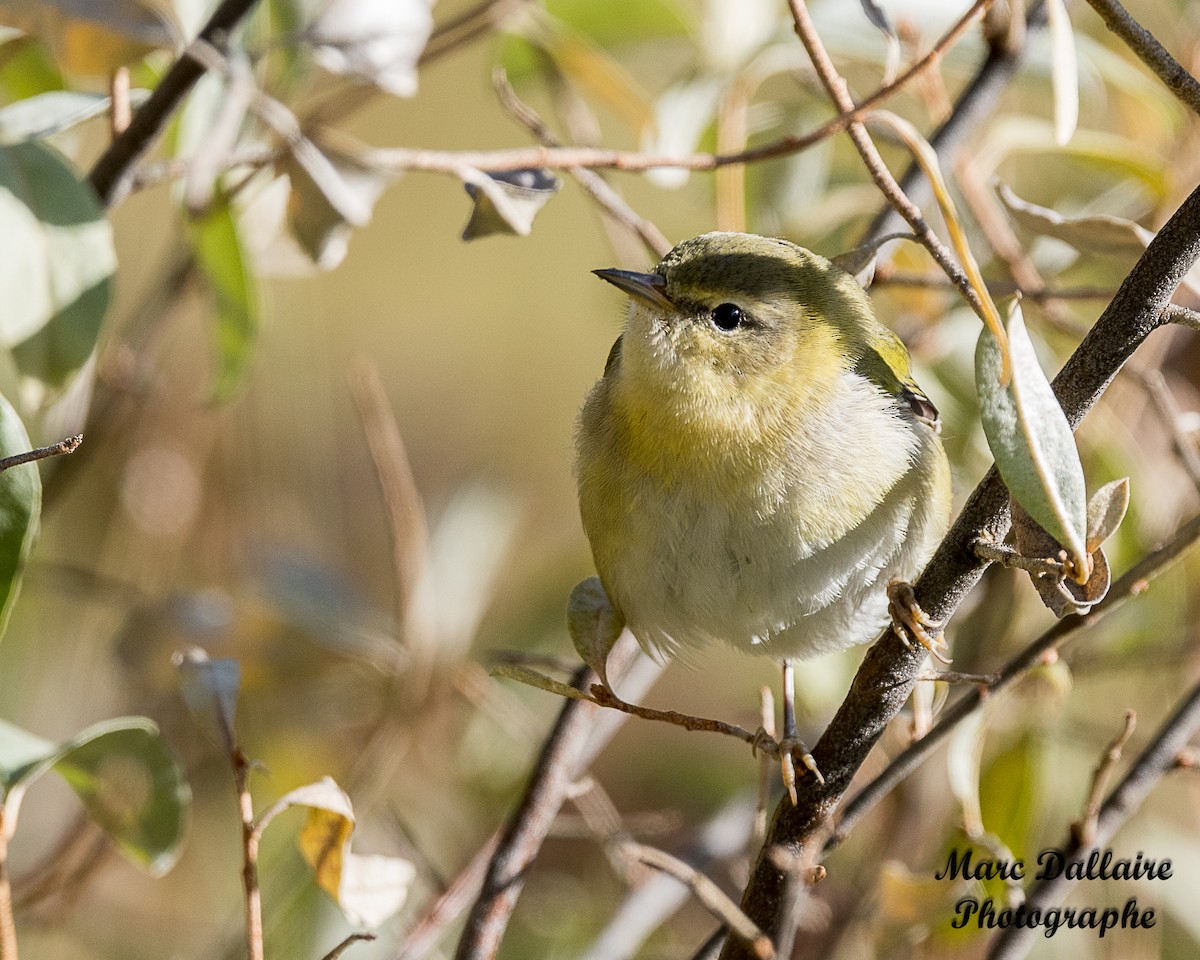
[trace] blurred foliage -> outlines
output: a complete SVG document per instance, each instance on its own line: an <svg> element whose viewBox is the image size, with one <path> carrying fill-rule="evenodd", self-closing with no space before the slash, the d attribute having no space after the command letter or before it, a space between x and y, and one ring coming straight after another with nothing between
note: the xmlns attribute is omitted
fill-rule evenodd
<svg viewBox="0 0 1200 960"><path fill-rule="evenodd" d="M666 153L732 151L812 129L831 115L781 4L770 0L519 0L377 3L263 0L138 171L134 192L106 215L82 180L109 141L107 96L114 68L128 66L134 88L154 88L212 3L0 1L0 264L4 454L85 431L79 452L44 464L42 528L0 654L0 712L46 750L117 713L146 714L181 761L193 793L190 833L173 871L157 880L134 871L81 825L79 800L52 777L32 785L11 850L23 957L236 955L241 948L239 823L227 760L185 711L171 654L194 647L240 663L239 744L263 766L250 780L258 810L330 775L353 802L354 851L413 863L416 877L403 910L352 956L393 956L415 916L483 844L518 796L558 700L486 673L504 650L558 662L570 655L563 609L572 585L591 573L569 473L573 415L615 337L620 312L590 268L645 268L650 256L567 178L517 237L458 238L472 206L461 185L497 204L486 180L399 164L389 149L489 150L532 142L498 105L488 77L496 63L562 142ZM949 926L959 895L1005 896L1002 884L931 882L952 848L987 853L971 823L1019 857L1062 844L1084 807L1093 769L1129 707L1138 712L1135 752L1197 671L1199 559L1194 555L982 711L970 742L940 749L830 856L797 957L983 957L988 937ZM1075 70L1064 76L1064 31L1031 30L1021 67L996 108L942 164L985 277L1002 294L1034 277L1063 298L1025 297L1024 318L1043 369L1057 371L1157 228L1200 178L1197 122L1085 7L1068 6ZM1200 434L1200 345L1193 331L1162 331L1148 342L1077 433L1088 491L1129 475L1130 513L1105 549L1115 578L1198 509L1197 483L1172 447ZM723 226L781 235L832 257L857 245L882 202L844 136L715 177L671 168L605 177L672 241ZM599 759L593 775L637 838L683 854L719 812L743 804L758 768L743 745L632 721ZM917 245L891 242L880 254L872 299L913 351L919 380L940 409L960 501L991 464L971 373L979 325ZM1118 904L1132 895L1159 912L1154 929L1039 938L1031 957L1195 957L1200 936L1190 878L1200 875L1200 781L1185 773L1166 780L1113 844L1118 855L1172 856L1178 879L1150 885L1085 883L1073 902ZM568 806L530 878L501 956L582 956L629 894L620 864L606 856L605 822L583 801ZM266 832L261 857L268 956L320 957L355 928L317 893L291 831ZM957 671L990 673L1053 621L1022 574L993 567L948 630ZM774 681L774 665L718 649L665 674L649 702L756 727L758 688ZM855 3L813 3L817 28L858 98L882 84L890 43ZM987 55L976 27L887 106L928 134ZM4 473L0 579L14 592L37 514L30 467ZM803 736L814 738L842 698L861 651L806 663L799 679ZM926 50L967 6L889 0L902 68ZM1128 7L1187 66L1200 54L1200 18L1183 0L1139 0ZM690 956L714 922L687 900L637 955ZM726 890L740 890L749 856L743 839L705 867ZM1160 369L1180 412L1173 432L1141 372ZM886 731L865 779L908 742L909 716ZM362 369L374 369L389 410L372 405ZM899 173L908 154L881 138L885 159ZM351 818L332 815L340 844ZM1199 305L1189 282L1177 302Z"/></svg>

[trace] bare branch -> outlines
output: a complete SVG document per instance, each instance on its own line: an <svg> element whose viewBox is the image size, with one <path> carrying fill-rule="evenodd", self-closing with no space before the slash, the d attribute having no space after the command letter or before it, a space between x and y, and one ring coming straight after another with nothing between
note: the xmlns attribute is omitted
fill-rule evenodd
<svg viewBox="0 0 1200 960"><path fill-rule="evenodd" d="M1087 0L1104 21L1109 30L1118 36L1159 78L1176 97L1194 111L1200 114L1200 82L1172 56L1153 35L1133 18L1117 0Z"/></svg>
<svg viewBox="0 0 1200 960"><path fill-rule="evenodd" d="M89 175L89 181L105 207L113 207L125 194L127 176L135 163L153 144L180 103L205 72L205 67L186 49L159 83L144 104L137 110L129 124L94 165ZM197 36L200 41L219 47L255 5L257 0L223 0Z"/></svg>
<svg viewBox="0 0 1200 960"><path fill-rule="evenodd" d="M1089 795L1082 818L1072 826L1072 836L1079 846L1090 847L1095 841L1099 815L1105 791L1113 771L1120 760L1124 746L1128 743L1136 728L1136 712L1130 708L1125 714L1122 729L1106 748L1094 773Z"/></svg>
<svg viewBox="0 0 1200 960"><path fill-rule="evenodd" d="M17 466L39 460L61 455L69 454L75 451L83 441L83 435L79 434L62 440L54 444L13 455L0 459L0 473Z"/></svg>

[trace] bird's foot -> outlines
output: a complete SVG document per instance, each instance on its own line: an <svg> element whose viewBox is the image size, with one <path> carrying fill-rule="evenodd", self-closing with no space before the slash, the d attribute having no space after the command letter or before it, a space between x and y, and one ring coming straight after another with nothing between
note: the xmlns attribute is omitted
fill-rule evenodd
<svg viewBox="0 0 1200 960"><path fill-rule="evenodd" d="M804 742L797 737L787 737L778 741L761 726L756 732L751 745L756 754L759 749L780 761L782 779L793 805L797 805L796 779L795 759L799 759L805 768L811 772L820 784L824 784L825 780L818 767L814 758Z"/></svg>
<svg viewBox="0 0 1200 960"><path fill-rule="evenodd" d="M949 648L939 624L927 616L917 602L912 585L900 579L891 579L887 586L888 608L894 630L907 648L912 649L912 643L914 639L939 661L947 665L952 661L944 654Z"/></svg>

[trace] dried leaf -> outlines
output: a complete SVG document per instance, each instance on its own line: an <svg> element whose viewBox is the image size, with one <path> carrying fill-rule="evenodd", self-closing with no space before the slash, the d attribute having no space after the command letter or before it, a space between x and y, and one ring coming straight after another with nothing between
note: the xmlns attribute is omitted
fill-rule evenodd
<svg viewBox="0 0 1200 960"><path fill-rule="evenodd" d="M545 169L526 169L516 171L486 174L473 170L465 171L465 188L473 203L472 215L462 233L462 240L471 240L498 233L525 236L531 232L533 219L561 187L561 180Z"/></svg>

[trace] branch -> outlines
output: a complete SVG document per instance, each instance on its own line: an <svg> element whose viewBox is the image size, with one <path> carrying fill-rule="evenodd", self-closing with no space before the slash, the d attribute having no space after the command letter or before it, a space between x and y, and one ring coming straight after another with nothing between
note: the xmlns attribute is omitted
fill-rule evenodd
<svg viewBox="0 0 1200 960"><path fill-rule="evenodd" d="M783 922L785 875L765 853L777 845L797 854L812 843L823 820L833 811L879 736L903 706L922 669L925 650L905 650L889 628L867 654L842 705L812 753L827 780L823 786L806 777L796 806L780 803L742 902L743 911L770 936ZM1076 427L1126 361L1151 332L1166 322L1164 308L1180 280L1200 255L1200 187L1189 196L1152 241L1107 308L1053 382L1056 394L1072 427ZM1002 541L1009 524L1007 492L994 467L971 494L964 508L914 587L919 603L932 619L945 622L979 579L987 564L974 555L970 545L984 533L997 542ZM748 956L729 940L722 955L727 960ZM1065 629L1063 620L1055 629Z"/></svg>
<svg viewBox="0 0 1200 960"><path fill-rule="evenodd" d="M127 189L126 181L133 165L149 150L182 100L205 72L205 67L185 50L132 119L129 125L113 142L92 168L88 179L105 207L110 208L122 199ZM223 0L198 35L199 40L217 47L223 46L228 36L255 5L256 0Z"/></svg>
<svg viewBox="0 0 1200 960"><path fill-rule="evenodd" d="M1196 113L1200 113L1200 84L1190 72L1177 62L1154 36L1131 16L1117 0L1087 0L1093 9L1100 15L1108 29L1119 37L1159 78L1174 95Z"/></svg>
<svg viewBox="0 0 1200 960"><path fill-rule="evenodd" d="M83 435L79 434L62 440L54 444L13 455L8 457L0 458L0 473L17 466L39 460L61 455L69 454L75 451L83 441Z"/></svg>
<svg viewBox="0 0 1200 960"><path fill-rule="evenodd" d="M978 130L983 119L991 114L1016 72L1025 49L1029 29L1040 28L1045 22L1043 0L1038 0L1028 9L1026 28L1019 43L1014 44L1004 40L993 41L983 62L956 100L950 115L928 140L939 158L954 152L971 132ZM899 180L900 189L920 206L927 202L930 187L919 165L913 162ZM901 227L899 214L891 206L885 205L868 229L862 242L866 243Z"/></svg>
<svg viewBox="0 0 1200 960"><path fill-rule="evenodd" d="M1174 714L1160 729L1152 742L1134 763L1126 776L1105 802L1097 818L1093 845L1084 845L1073 837L1062 846L1066 867L1056 878L1036 882L1028 893L1025 904L1027 912L1042 911L1063 900L1075 881L1067 878L1074 872L1070 865L1082 862L1091 850L1105 846L1125 822L1138 808L1166 773L1176 768L1178 757L1200 725L1200 684L1196 684L1188 693ZM1025 956L1031 939L1040 932L1034 927L1018 927L1014 925L997 936L988 955L988 960L1013 960Z"/></svg>
<svg viewBox="0 0 1200 960"><path fill-rule="evenodd" d="M584 700L568 700L560 710L555 726L543 747L523 798L505 827L487 869L479 896L470 912L455 955L456 960L488 960L495 956L531 864L537 855L572 782L588 765L619 726L614 721L597 717L598 705ZM625 676L637 696L658 676L662 667L641 654L634 636L626 629L610 655L608 669L611 678ZM572 685L584 691L600 680L595 673L582 667L572 679ZM623 716L609 711L609 716L623 721Z"/></svg>

